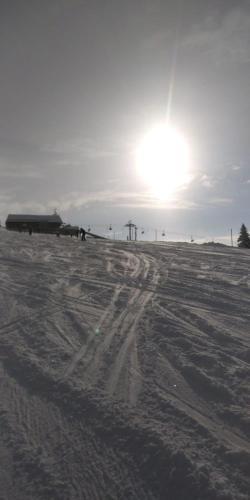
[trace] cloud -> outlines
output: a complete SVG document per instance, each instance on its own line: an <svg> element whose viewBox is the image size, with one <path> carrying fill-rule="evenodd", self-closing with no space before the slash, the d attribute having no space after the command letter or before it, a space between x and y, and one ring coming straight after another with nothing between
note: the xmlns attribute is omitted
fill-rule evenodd
<svg viewBox="0 0 250 500"><path fill-rule="evenodd" d="M5 179L13 178L17 178L24 179L22 178L37 179L41 179L43 176L41 171L33 165L23 161L11 160L9 158L5 158L1 157L0 160L0 178L7 178Z"/></svg>
<svg viewBox="0 0 250 500"><path fill-rule="evenodd" d="M42 179L43 175L41 171L35 170L33 166L28 167L29 166L20 166L12 168L13 169L4 170L0 171L0 178L4 178L11 179L9 178L23 179L25 176L26 180L27 178L32 179Z"/></svg>
<svg viewBox="0 0 250 500"><path fill-rule="evenodd" d="M70 156L72 161L72 155L77 155L83 158L92 160L105 158L115 156L117 152L115 147L107 147L100 142L100 143L90 138L83 138L81 139L77 139L66 141L59 141L53 144L47 144L42 147L42 152L43 152L61 155L66 155ZM65 158L61 162L66 162L67 160Z"/></svg>
<svg viewBox="0 0 250 500"><path fill-rule="evenodd" d="M250 29L250 13L246 14L245 9L239 8L231 11L223 18L219 26L206 27L205 23L196 27L192 34L186 37L183 44L184 45L193 49L196 48L210 56L213 61L217 64L225 63L229 62L234 63L249 63L250 59L250 39L249 35Z"/></svg>
<svg viewBox="0 0 250 500"><path fill-rule="evenodd" d="M207 188L211 188L213 187L215 182L211 177L206 174L204 174L203 176L202 174L201 180L200 178L201 184L202 186Z"/></svg>
<svg viewBox="0 0 250 500"><path fill-rule="evenodd" d="M171 210L182 209L192 209L198 206L195 201L178 198L167 200L159 200L150 191L128 192L124 192L112 190L103 190L101 191L96 191L91 193L87 192L72 192L57 199L50 200L47 205L51 209L57 208L58 212L66 212L73 209L80 209L100 204L104 207L105 206L116 208L139 208L165 210L166 208Z"/></svg>
<svg viewBox="0 0 250 500"><path fill-rule="evenodd" d="M11 199L11 194L9 193L10 194L4 193L5 194L1 193L0 194L0 205L2 205L10 201Z"/></svg>
<svg viewBox="0 0 250 500"><path fill-rule="evenodd" d="M212 198L207 202L210 204L216 206L227 206L232 204L233 203L233 199L232 198L220 197L215 197L217 198Z"/></svg>
<svg viewBox="0 0 250 500"><path fill-rule="evenodd" d="M118 202L115 206L122 208L132 208L136 209L141 208L151 210L189 210L197 208L199 206L195 202L186 200L176 200L169 202L160 201L156 200L150 202L146 202L140 199L137 201Z"/></svg>
<svg viewBox="0 0 250 500"><path fill-rule="evenodd" d="M147 204L152 202L152 198L147 193L127 192L122 192L110 190L101 190L103 191L87 192L77 192L77 191L69 193L57 199L50 200L47 205L52 208L56 207L60 211L68 211L69 209L76 208L76 209L93 204L111 204L119 207L121 203L136 203L140 204L142 201Z"/></svg>

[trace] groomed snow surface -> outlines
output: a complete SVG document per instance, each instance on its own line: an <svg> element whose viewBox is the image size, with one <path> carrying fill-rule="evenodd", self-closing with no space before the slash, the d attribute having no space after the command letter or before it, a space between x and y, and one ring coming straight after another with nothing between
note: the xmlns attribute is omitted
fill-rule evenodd
<svg viewBox="0 0 250 500"><path fill-rule="evenodd" d="M135 243L89 240L85 242L72 238L9 232L2 228L0 235L0 500L218 500L246 500L250 498L250 414L250 377L250 250L175 243Z"/></svg>

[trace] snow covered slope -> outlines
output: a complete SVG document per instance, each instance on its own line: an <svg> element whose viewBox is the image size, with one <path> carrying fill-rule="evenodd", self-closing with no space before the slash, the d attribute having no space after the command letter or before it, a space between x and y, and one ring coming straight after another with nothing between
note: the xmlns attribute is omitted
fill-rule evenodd
<svg viewBox="0 0 250 500"><path fill-rule="evenodd" d="M250 252L246 250L206 247L187 244L149 244L90 240L86 242L65 237L12 233L0 228L0 497L5 500L124 500L230 500L250 499L250 416L249 412L250 394L249 380L250 370Z"/></svg>

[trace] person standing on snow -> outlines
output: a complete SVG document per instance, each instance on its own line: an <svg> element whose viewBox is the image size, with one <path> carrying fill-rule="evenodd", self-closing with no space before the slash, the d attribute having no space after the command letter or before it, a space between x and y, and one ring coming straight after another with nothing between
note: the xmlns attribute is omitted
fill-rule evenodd
<svg viewBox="0 0 250 500"><path fill-rule="evenodd" d="M82 241L86 241L86 232L81 226L80 230L81 238Z"/></svg>

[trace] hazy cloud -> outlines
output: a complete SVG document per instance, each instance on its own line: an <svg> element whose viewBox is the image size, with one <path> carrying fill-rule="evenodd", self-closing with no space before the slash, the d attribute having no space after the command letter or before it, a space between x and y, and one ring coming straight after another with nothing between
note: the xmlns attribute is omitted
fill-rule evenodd
<svg viewBox="0 0 250 500"><path fill-rule="evenodd" d="M202 174L201 180L200 178L201 184L202 186L207 188L211 188L213 187L215 182L211 177L206 174L204 174L203 176Z"/></svg>
<svg viewBox="0 0 250 500"><path fill-rule="evenodd" d="M77 155L89 159L93 159L109 157L115 155L115 150L110 148L110 149L103 147L103 144L97 142L92 139L88 138L82 139L73 139L75 140L57 142L53 144L48 144L42 147L42 152L54 153L64 155Z"/></svg>
<svg viewBox="0 0 250 500"><path fill-rule="evenodd" d="M216 206L227 206L232 204L233 202L233 198L227 198L220 197L216 198L210 198L209 200L209 204Z"/></svg>
<svg viewBox="0 0 250 500"><path fill-rule="evenodd" d="M197 49L210 56L213 61L217 64L229 63L248 63L250 60L250 39L249 35L250 31L250 12L246 13L245 9L240 7L227 13L218 26L206 26L206 21L195 28L191 34L187 36L184 42L185 46L193 49Z"/></svg>

